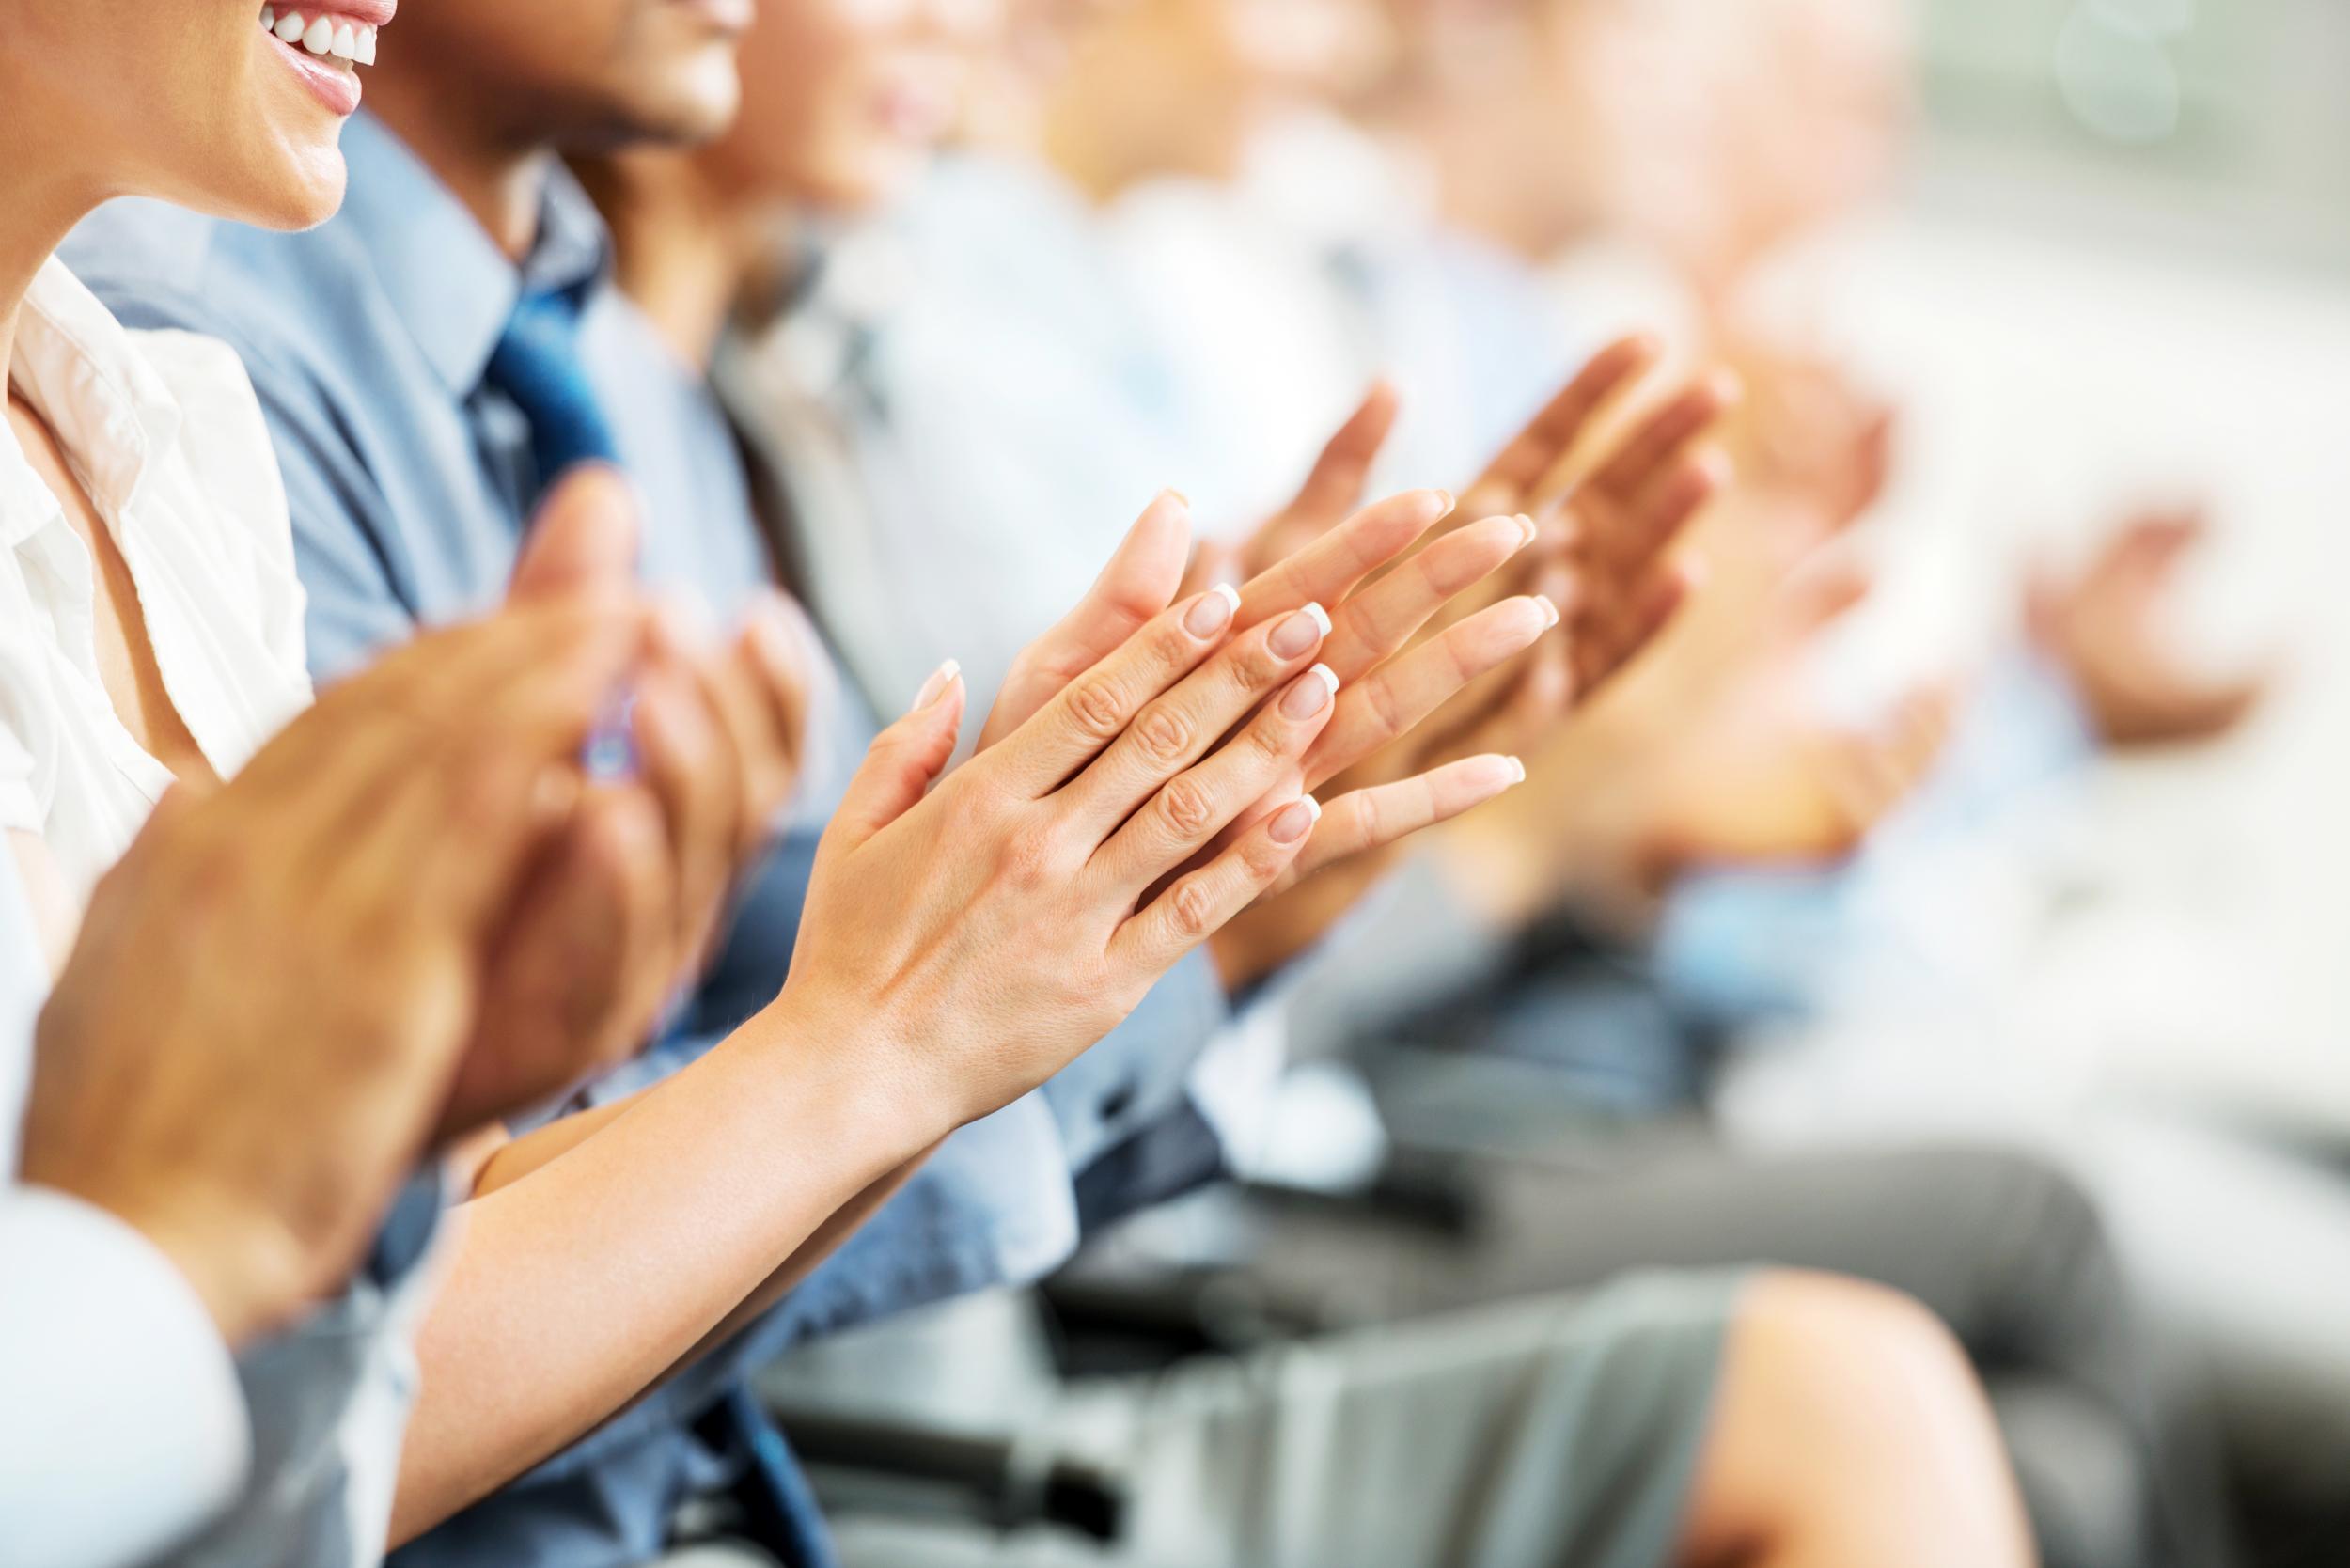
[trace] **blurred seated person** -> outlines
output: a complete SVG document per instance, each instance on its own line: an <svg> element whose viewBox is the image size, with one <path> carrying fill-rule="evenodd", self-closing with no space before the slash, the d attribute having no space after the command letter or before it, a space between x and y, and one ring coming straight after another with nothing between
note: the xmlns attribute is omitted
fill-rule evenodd
<svg viewBox="0 0 2350 1568"><path fill-rule="evenodd" d="M1080 212L1026 227L982 198L1008 178L949 159L941 197L924 176L902 209L867 211L922 165L922 135L883 136L863 108L886 82L926 105L951 97L958 46L953 34L909 24L895 47L851 54L811 26L782 67L796 89L767 100L754 71L743 129L685 172L635 159L613 174L625 277L690 356L716 337L718 379L753 449L767 449L801 581L852 667L885 691L891 662L919 657L950 626L958 647L1008 647L1009 625L980 625L993 600L955 590L967 581L1003 582L1014 599L1070 560L1060 540L1083 525L1055 501L1065 449L1093 455L1141 449L1147 402L1120 391L1152 384L1147 351L1104 330L1120 317ZM1904 1165L1853 1161L1841 1175L1856 1201L1849 1227L1798 1226L1840 1183L1834 1170L1788 1171L1777 1189L1754 1172L1716 1164L1709 1177L1720 1223L1674 1260L1782 1255L1754 1245L1756 1214L1774 1211L1791 1222L1771 1239L1795 1262L1870 1263L1904 1287L1934 1290L1977 1344L2008 1346L2006 1362L2076 1390L2123 1482L2100 1488L2076 1561L2132 1561L2154 1498L2137 1355L2109 1325L2123 1311L2097 1226L2059 1177L2016 1161L1936 1155ZM1540 484L1569 466L1596 403L1632 376L1649 351L1634 350L1603 377L1559 398L1486 484L1463 490L1466 515L1527 506ZM1657 528L1668 533L1717 483L1701 441L1724 394L1703 382L1646 413L1651 463L1624 491L1655 490ZM1381 447L1395 400L1374 394L1266 536L1341 518ZM1503 1294L1594 1282L1642 1255L1560 1236L1506 1284L1474 1269L1458 1275ZM1577 681L1557 661L1486 698L1502 723L1559 710ZM2019 1334L2003 1293L1970 1281L2013 1279L2044 1268L2077 1283L2039 1296L2039 1316ZM1938 1276L1919 1254L1887 1243L1926 1231L1976 1238L1964 1251L1976 1266ZM730 247L693 247L691 221L731 214L754 258L771 244L765 276ZM1402 1315L1486 1297L1466 1290L1447 1295L1397 1292L1388 1309ZM1229 980L1256 974L1240 927L1215 947ZM1107 341L1128 370L1094 384L1077 371ZM1571 564L1553 544L1534 581L1550 590ZM936 128L951 117L937 107L899 123ZM1219 1121L1252 1142L1248 1110ZM1324 890L1324 904L1343 913L1355 895ZM1585 494L1584 506L1604 516L1605 485ZM1058 300L1035 285L1041 275L1068 285ZM1245 924L1298 924L1271 910ZM1005 397L1006 375L1029 390Z"/></svg>
<svg viewBox="0 0 2350 1568"><path fill-rule="evenodd" d="M820 6L787 6L766 13L746 53L746 110L737 131L694 159L632 155L592 171L617 227L624 280L688 359L717 353L721 383L752 449L773 454L769 493L787 528L784 556L800 564L817 615L846 647L853 668L902 653L902 640L922 635L928 611L905 599L900 577L873 561L918 566L932 539L894 512L876 513L849 458L888 440L902 406L894 397L858 398L888 343L851 328L827 335L822 308L807 337L792 336L806 316L790 307L773 340L747 337L780 303L793 308L820 296L854 298L866 252L826 244L829 228L920 150L884 134L868 108L889 86L922 104L951 84L957 41L950 28L921 15L858 26ZM1707 425L1716 393L1703 387L1655 420L1640 451L1639 478L1664 478L1653 512L1626 509L1666 539L1707 494L1707 464L1688 462L1688 442ZM1295 510L1309 513L1350 505L1361 479L1355 450L1376 447L1374 408ZM1638 354L1618 355L1610 372L1559 402L1560 446L1580 431L1583 409L1638 364ZM846 382L853 416L811 406L792 369ZM1354 1355L1333 1355L1324 1375L1373 1380L1374 1341ZM1158 1426L1140 1389L1101 1389L1097 1408L1132 1408L1149 1431ZM1164 1443L1198 1444L1210 1423L1168 1417ZM1517 454L1528 485L1552 464L1539 442ZM931 529L971 528L969 506L924 519ZM970 617L969 602L939 604L936 614ZM1161 1496L1199 1511L1194 1493L1170 1489ZM1042 472L1051 454L1042 449L1016 472ZM992 571L1033 557L1006 555L998 541ZM979 384L948 391L979 408ZM1429 1325L1431 1343L1465 1325ZM939 124L938 114L882 123ZM1287 1412L1267 1401L1251 1419ZM1581 670L1596 683L1607 667L1598 663ZM918 468L896 477L901 483L928 477ZM1150 1486L1156 1467L1135 1466Z"/></svg>

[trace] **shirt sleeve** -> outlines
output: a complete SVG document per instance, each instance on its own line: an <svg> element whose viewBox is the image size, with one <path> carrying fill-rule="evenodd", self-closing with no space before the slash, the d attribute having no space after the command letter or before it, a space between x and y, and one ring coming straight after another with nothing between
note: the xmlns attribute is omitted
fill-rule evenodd
<svg viewBox="0 0 2350 1568"><path fill-rule="evenodd" d="M417 635L416 619L395 584L389 561L400 547L388 500L361 456L337 431L330 402L322 395L256 373L256 384L279 461L292 524L295 563L307 598L306 638L310 669L321 686L356 672Z"/></svg>
<svg viewBox="0 0 2350 1568"><path fill-rule="evenodd" d="M0 1559L52 1568L111 1568L146 1561L232 1500L250 1463L250 1430L232 1358L193 1290L171 1263L136 1231L99 1209L36 1188L14 1186L0 1193Z"/></svg>
<svg viewBox="0 0 2350 1568"><path fill-rule="evenodd" d="M245 1472L249 1442L245 1410L228 1351L190 1286L158 1249L120 1219L64 1196L14 1184L24 1088L32 1064L34 1026L48 977L12 866L0 849L0 1561L86 1568L144 1560L228 1500Z"/></svg>

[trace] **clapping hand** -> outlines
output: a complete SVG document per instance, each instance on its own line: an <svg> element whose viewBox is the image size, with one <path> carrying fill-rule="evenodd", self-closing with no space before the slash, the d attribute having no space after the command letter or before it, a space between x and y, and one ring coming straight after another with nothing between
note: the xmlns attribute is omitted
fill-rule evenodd
<svg viewBox="0 0 2350 1568"><path fill-rule="evenodd" d="M2189 744L2216 739L2239 728L2257 709L2273 684L2267 674L2215 679L2186 667L2163 626L2163 612L2193 549L2208 536L2208 521L2197 511L2148 513L2129 521L2102 546L2087 566L2071 575L2043 572L2029 590L2028 619L2034 640L2065 669L2105 743L2116 749Z"/></svg>

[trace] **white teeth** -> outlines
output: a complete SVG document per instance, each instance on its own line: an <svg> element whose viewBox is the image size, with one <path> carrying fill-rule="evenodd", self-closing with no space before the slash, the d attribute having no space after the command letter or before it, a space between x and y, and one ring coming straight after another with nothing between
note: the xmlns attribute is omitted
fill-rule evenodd
<svg viewBox="0 0 2350 1568"><path fill-rule="evenodd" d="M293 10L280 11L273 1L260 8L260 25L287 43L301 46L315 55L330 55L360 65L375 64L378 28L346 21L338 21L323 15L313 18Z"/></svg>

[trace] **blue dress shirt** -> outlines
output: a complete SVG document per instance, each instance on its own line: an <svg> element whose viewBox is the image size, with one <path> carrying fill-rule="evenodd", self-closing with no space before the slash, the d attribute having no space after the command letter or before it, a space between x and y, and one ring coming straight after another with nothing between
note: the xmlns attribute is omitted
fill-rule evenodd
<svg viewBox="0 0 2350 1568"><path fill-rule="evenodd" d="M649 502L641 567L647 579L731 619L773 572L731 432L705 388L606 279L608 244L592 205L559 168L551 173L538 244L518 268L390 131L363 115L344 133L351 190L341 215L305 235L269 234L146 202L113 203L77 231L67 251L84 280L131 325L181 327L227 339L243 354L273 428L293 516L315 670L329 681L426 624L459 618L496 603L509 579L537 478L526 420L484 380L490 357L522 291L588 286L581 347L627 468ZM404 1562L588 1567L639 1560L658 1544L680 1493L712 1479L685 1427L742 1369L804 1338L966 1292L1040 1277L1073 1252L1079 1236L1075 1180L1101 1156L1188 1112L1183 1076L1229 1011L1209 961L1198 956L1182 965L1050 1095L1035 1095L953 1137L901 1195L761 1323L543 1467L400 1554ZM610 1099L678 1069L776 993L789 962L816 838L874 729L870 714L844 694L812 719L831 765L808 780L713 975L677 1029L589 1096ZM1105 1217L1158 1193L1104 1194L1089 1184L1088 1213Z"/></svg>

